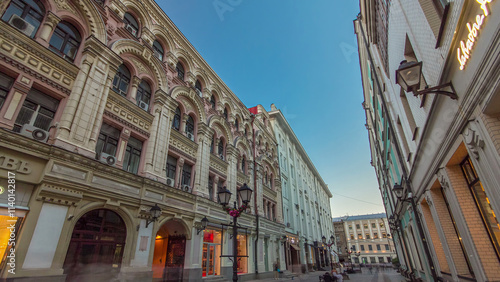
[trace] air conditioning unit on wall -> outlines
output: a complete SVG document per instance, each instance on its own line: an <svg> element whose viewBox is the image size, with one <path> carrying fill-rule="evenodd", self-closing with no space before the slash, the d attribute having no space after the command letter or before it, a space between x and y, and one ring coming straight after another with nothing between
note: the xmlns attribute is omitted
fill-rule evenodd
<svg viewBox="0 0 500 282"><path fill-rule="evenodd" d="M46 143L48 139L49 135L50 134L46 131L37 127L27 124L26 124L22 126L20 133L22 135L41 142Z"/></svg>
<svg viewBox="0 0 500 282"><path fill-rule="evenodd" d="M128 31L132 33L132 35L137 36L137 32L131 25L127 24L126 28Z"/></svg>
<svg viewBox="0 0 500 282"><path fill-rule="evenodd" d="M182 190L186 192L190 192L191 191L191 187L188 185L183 185L183 189Z"/></svg>
<svg viewBox="0 0 500 282"><path fill-rule="evenodd" d="M188 132L187 131L187 136L190 140L194 141L194 135L192 133Z"/></svg>
<svg viewBox="0 0 500 282"><path fill-rule="evenodd" d="M146 103L142 101L139 101L139 107L144 110L147 111L148 111L149 105Z"/></svg>
<svg viewBox="0 0 500 282"><path fill-rule="evenodd" d="M13 14L9 20L9 24L17 29L26 35L31 37L31 35L35 29L35 27L26 21L22 18L17 15Z"/></svg>
<svg viewBox="0 0 500 282"><path fill-rule="evenodd" d="M116 157L103 152L102 152L99 157L99 161L108 165L113 166L116 164Z"/></svg>
<svg viewBox="0 0 500 282"><path fill-rule="evenodd" d="M166 183L167 185L172 186L174 185L174 179L170 178L167 178Z"/></svg>

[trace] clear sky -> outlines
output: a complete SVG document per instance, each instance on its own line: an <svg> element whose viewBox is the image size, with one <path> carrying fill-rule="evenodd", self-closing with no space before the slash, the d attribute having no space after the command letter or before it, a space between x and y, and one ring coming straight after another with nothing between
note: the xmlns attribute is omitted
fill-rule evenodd
<svg viewBox="0 0 500 282"><path fill-rule="evenodd" d="M359 12L359 2L354 0L339 1L331 0L156 0L160 6L213 69L248 108L260 104L269 111L273 102L283 113L333 195L331 202L332 216L337 216L384 212L374 170L370 165L370 157L364 112L361 105L363 99L356 39L352 22Z"/></svg>

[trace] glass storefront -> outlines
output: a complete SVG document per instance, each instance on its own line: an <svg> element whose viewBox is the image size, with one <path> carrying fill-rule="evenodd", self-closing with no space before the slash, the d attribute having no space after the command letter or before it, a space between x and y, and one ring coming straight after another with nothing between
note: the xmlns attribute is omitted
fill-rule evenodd
<svg viewBox="0 0 500 282"><path fill-rule="evenodd" d="M245 235L239 235L241 234L237 235L237 255L240 256L245 256L248 254L247 251L247 236ZM239 259L238 257L237 269L238 273L246 273L248 272L247 263L248 258L246 257L240 257Z"/></svg>
<svg viewBox="0 0 500 282"><path fill-rule="evenodd" d="M7 256L9 253L11 248L15 248L15 240L17 237L18 232L25 217L21 217L17 214L13 216L9 216L8 209L0 208L0 253L1 263L0 265L3 269L8 260Z"/></svg>
<svg viewBox="0 0 500 282"><path fill-rule="evenodd" d="M209 229L204 231L203 245L202 268L202 277L220 275L220 268L221 240L221 232L216 230L211 230Z"/></svg>

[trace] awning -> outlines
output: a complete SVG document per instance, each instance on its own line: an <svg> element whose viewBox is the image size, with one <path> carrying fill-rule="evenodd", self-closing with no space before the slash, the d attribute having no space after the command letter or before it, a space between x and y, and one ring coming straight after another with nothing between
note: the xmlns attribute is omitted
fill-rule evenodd
<svg viewBox="0 0 500 282"><path fill-rule="evenodd" d="M291 244L289 245L297 251L300 251L300 248L297 246Z"/></svg>

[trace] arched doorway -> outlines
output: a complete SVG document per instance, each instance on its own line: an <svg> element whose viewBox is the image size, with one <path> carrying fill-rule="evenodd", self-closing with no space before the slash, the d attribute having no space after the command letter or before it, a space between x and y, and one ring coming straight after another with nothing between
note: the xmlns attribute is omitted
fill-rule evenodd
<svg viewBox="0 0 500 282"><path fill-rule="evenodd" d="M184 262L185 256L185 249L187 237L186 227L178 220L174 219L163 224L156 234L152 269L153 267L153 277L154 281L182 281L183 277Z"/></svg>
<svg viewBox="0 0 500 282"><path fill-rule="evenodd" d="M97 209L84 214L77 222L74 228L64 264L64 272L67 276L66 281L76 282L81 281L111 281L119 272L127 233L125 224L121 217L116 213L110 210L104 209Z"/></svg>

